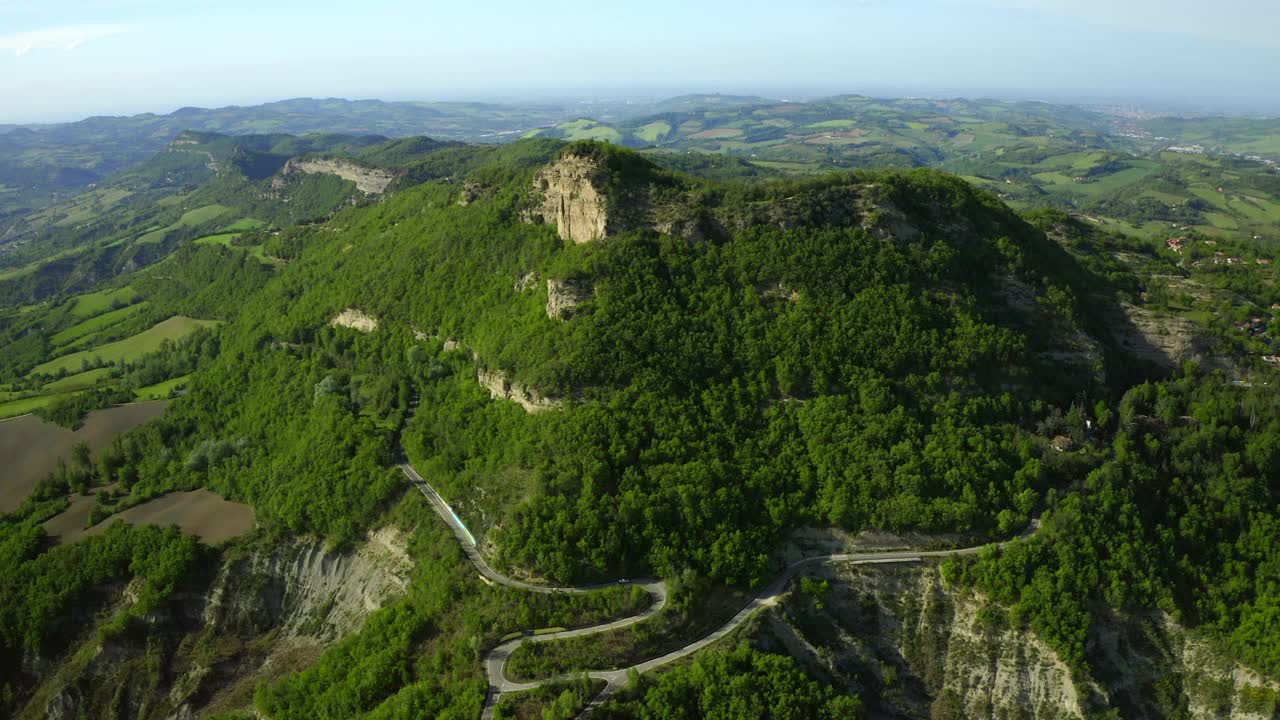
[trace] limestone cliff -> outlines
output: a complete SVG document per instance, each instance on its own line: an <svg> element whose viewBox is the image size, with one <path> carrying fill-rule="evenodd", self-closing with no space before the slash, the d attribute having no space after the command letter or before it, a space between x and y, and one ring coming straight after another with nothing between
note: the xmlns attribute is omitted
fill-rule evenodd
<svg viewBox="0 0 1280 720"><path fill-rule="evenodd" d="M872 569L837 568L829 579L830 592L816 597L799 592L765 623L763 642L789 652L832 681L858 691L875 717L940 718L1080 718L1084 716L1070 673L1049 648L1032 636L996 625L982 615L979 600L954 597L944 589L938 572L931 567L889 566Z"/></svg>
<svg viewBox="0 0 1280 720"><path fill-rule="evenodd" d="M302 157L289 160L281 171L281 175L288 175L297 173L312 174L328 174L353 182L360 191L367 194L382 194L396 179L395 174L383 169L368 166L344 159L313 157Z"/></svg>
<svg viewBox="0 0 1280 720"><path fill-rule="evenodd" d="M477 374L477 382L487 390L494 399L507 400L518 403L526 412L533 414L558 409L562 407L561 401L544 396L537 391L523 384L510 382L505 374L498 371L486 370L480 370Z"/></svg>
<svg viewBox="0 0 1280 720"><path fill-rule="evenodd" d="M547 279L548 300L546 307L546 315L552 319L565 320L571 317L581 303L591 299L594 295L594 285L588 280L559 280Z"/></svg>
<svg viewBox="0 0 1280 720"><path fill-rule="evenodd" d="M603 186L607 181L607 172L602 163L589 157L567 153L559 160L541 169L535 178L535 185L542 192L541 216L546 223L555 225L562 240L578 243L586 243L606 237L610 229L610 218Z"/></svg>
<svg viewBox="0 0 1280 720"><path fill-rule="evenodd" d="M378 325L377 319L355 308L348 308L336 316L330 321L330 325L337 327L344 327L365 333L371 332L377 329Z"/></svg>

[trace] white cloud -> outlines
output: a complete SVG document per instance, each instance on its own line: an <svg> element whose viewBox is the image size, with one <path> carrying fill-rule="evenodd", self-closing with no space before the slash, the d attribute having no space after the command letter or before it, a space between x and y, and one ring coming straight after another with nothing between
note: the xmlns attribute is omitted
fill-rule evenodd
<svg viewBox="0 0 1280 720"><path fill-rule="evenodd" d="M0 36L0 51L11 51L17 56L22 56L36 50L54 49L73 50L92 40L130 32L131 28L121 25L82 25L51 28L9 34Z"/></svg>

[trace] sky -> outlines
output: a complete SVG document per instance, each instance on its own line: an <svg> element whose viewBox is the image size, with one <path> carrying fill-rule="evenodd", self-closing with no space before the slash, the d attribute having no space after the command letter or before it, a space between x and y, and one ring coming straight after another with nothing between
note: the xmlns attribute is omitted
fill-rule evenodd
<svg viewBox="0 0 1280 720"><path fill-rule="evenodd" d="M91 115L166 112L185 106L245 105L293 97L379 98L389 100L527 99L633 95L650 97L688 92L752 92L792 98L840 93L997 97L1172 107L1207 111L1280 113L1280 3L1275 0L650 0L630 4L577 0L419 0L411 2L384 0L0 0L0 123L66 121Z"/></svg>

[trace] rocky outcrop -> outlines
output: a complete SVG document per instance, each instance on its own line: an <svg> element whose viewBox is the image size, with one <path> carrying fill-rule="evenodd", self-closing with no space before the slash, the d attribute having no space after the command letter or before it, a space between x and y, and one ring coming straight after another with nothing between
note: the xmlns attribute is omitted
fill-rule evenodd
<svg viewBox="0 0 1280 720"><path fill-rule="evenodd" d="M1143 618L1105 618L1095 625L1086 657L1093 674L1073 673L1051 648L1005 610L973 592L947 587L936 564L916 565L839 566L816 571L811 583L797 582L781 608L769 611L757 632L757 642L768 649L792 654L824 681L860 694L872 718L1026 718L1030 720L1091 717L1117 706L1126 718L1190 717L1194 720L1273 720L1280 705L1280 684L1248 670L1163 616Z"/></svg>
<svg viewBox="0 0 1280 720"><path fill-rule="evenodd" d="M699 242L709 238L728 237L754 226L770 226L784 229L834 227L846 228L859 227L881 239L908 242L915 241L926 231L974 236L976 229L956 219L956 213L943 206L905 209L892 202L893 190L879 183L837 184L804 189L789 197L765 197L753 202L723 204L690 184L643 161L609 159L608 152L571 149L535 175L533 203L526 210L525 219L555 226L562 241L586 244L624 231L647 230Z"/></svg>
<svg viewBox="0 0 1280 720"><path fill-rule="evenodd" d="M830 591L820 598L798 592L766 623L762 643L791 653L833 682L857 690L874 715L919 718L976 718L1021 717L1037 719L1084 718L1080 700L1068 669L1049 648L1033 636L991 621L984 613L984 602L974 597L956 597L944 589L939 572L932 566L883 566L870 569L855 566L835 568L828 580Z"/></svg>
<svg viewBox="0 0 1280 720"><path fill-rule="evenodd" d="M767 301L783 301L791 303L799 302L801 296L799 292L789 287L784 283L780 281L771 281L764 284L757 289L761 297Z"/></svg>
<svg viewBox="0 0 1280 720"><path fill-rule="evenodd" d="M285 176L298 173L309 174L329 174L354 183L361 192L368 194L383 194L396 179L395 174L383 169L368 166L349 160L333 158L293 158L286 163L280 173Z"/></svg>
<svg viewBox="0 0 1280 720"><path fill-rule="evenodd" d="M1001 317L1010 324L1027 329L1031 333L1052 328L1053 345L1046 349L1038 348L1037 358L1062 370L1080 376L1078 382L1088 382L1087 375L1103 365L1104 359L1103 347L1097 340L1082 330L1075 321L1063 316L1045 301L1037 297L1036 289L1024 279L995 272L992 276L996 296L1005 310Z"/></svg>
<svg viewBox="0 0 1280 720"><path fill-rule="evenodd" d="M1116 342L1129 354L1169 369L1177 368L1188 359L1206 360L1211 352L1210 341L1202 335L1196 323L1188 319L1124 303L1117 311L1113 311L1108 325Z"/></svg>
<svg viewBox="0 0 1280 720"><path fill-rule="evenodd" d="M370 534L357 551L345 553L327 549L321 540L305 540L284 544L269 553L254 553L241 560L228 562L222 567L210 591L203 613L203 624L215 633L249 636L272 630L286 637L306 636L322 640L333 640L358 631L366 615L405 590L411 564L405 549L407 543L397 530L388 528Z"/></svg>
<svg viewBox="0 0 1280 720"><path fill-rule="evenodd" d="M355 308L348 308L331 320L330 325L337 327L344 327L365 333L371 332L377 329L378 325L377 319Z"/></svg>
<svg viewBox="0 0 1280 720"><path fill-rule="evenodd" d="M531 289L539 285L540 277L537 272L531 271L522 276L513 286L513 290L517 292L523 292Z"/></svg>
<svg viewBox="0 0 1280 720"><path fill-rule="evenodd" d="M547 397L530 388L526 385L511 383L503 373L497 371L481 370L477 374L477 380L481 386L487 389L492 397L497 400L507 400L518 403L527 412L532 414L559 409L564 405L561 401Z"/></svg>
<svg viewBox="0 0 1280 720"><path fill-rule="evenodd" d="M535 176L535 185L542 192L541 215L545 223L555 225L562 240L578 243L586 243L605 238L609 232L610 221L604 185L607 181L607 171L598 161L586 156L568 154L543 168Z"/></svg>
<svg viewBox="0 0 1280 720"><path fill-rule="evenodd" d="M81 650L70 652L60 665L40 671L41 683L17 718L143 717L190 718L245 709L257 684L310 664L331 644L359 631L368 615L405 592L412 569L405 534L391 526L371 533L353 550L330 549L323 539L294 539L231 549L211 576L204 591L179 593L159 608L134 622L147 626L102 643L91 629ZM132 601L136 588L120 587L113 612L125 609ZM163 668L155 664L163 656Z"/></svg>
<svg viewBox="0 0 1280 720"><path fill-rule="evenodd" d="M1111 615L1095 625L1088 642L1089 659L1097 677L1104 680L1108 704L1120 708L1125 718L1152 720L1182 715L1193 720L1273 720L1280 717L1280 682L1267 678L1229 658L1209 641L1182 627L1165 614L1159 612L1144 616L1123 618ZM1166 702L1152 702L1163 698Z"/></svg>
<svg viewBox="0 0 1280 720"><path fill-rule="evenodd" d="M473 180L464 180L462 191L457 201L458 206L467 206L483 197L485 193L485 189L483 185Z"/></svg>
<svg viewBox="0 0 1280 720"><path fill-rule="evenodd" d="M549 319L566 320L573 315L577 307L583 302L590 300L594 295L594 285L588 280L575 279L571 280L557 280L547 279L548 300L546 307L546 313Z"/></svg>

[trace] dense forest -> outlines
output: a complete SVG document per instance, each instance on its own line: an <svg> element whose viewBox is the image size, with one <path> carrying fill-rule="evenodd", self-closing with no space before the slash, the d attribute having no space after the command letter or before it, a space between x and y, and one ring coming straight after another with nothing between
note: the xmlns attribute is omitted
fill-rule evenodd
<svg viewBox="0 0 1280 720"><path fill-rule="evenodd" d="M494 491L529 498L516 506L489 508L507 518L497 542L503 560L568 580L624 570L672 575L688 567L720 582L756 584L773 573L766 556L785 530L801 523L1006 533L1024 527L1045 488L1035 438L1024 430L1048 401L1070 396L1035 354L1053 335L1009 325L990 266L1036 285L1049 321L1068 325L1079 312L1066 276L1045 272L1061 252L1010 213L976 217L1002 236L924 231L914 243L885 243L861 228L750 228L723 242L698 244L633 231L587 246L562 247L548 228L511 222L528 180L495 188L492 201L459 208L451 185L432 184L335 219L338 236L314 235L284 273L247 300L219 355L161 422L183 440L164 451L137 450L139 493L202 485L245 500L293 530L351 536L396 485L388 467L412 392L423 398L407 434L407 451L444 489L465 499L467 487L505 486ZM963 184L929 173L847 178L768 189L774 197L798 191L821 201L832 191L881 181L902 204L983 208L980 196ZM486 367L567 402L564 411L529 416L512 404L491 402L475 378ZM530 271L544 277L589 278L594 294L567 323L547 317L545 292L513 289ZM385 326L368 336L326 324L345 307L359 307ZM770 200L734 191L716 200L720 213ZM460 339L467 351L444 352L442 340L415 340L413 332ZM528 177L536 163L513 152Z"/></svg>
<svg viewBox="0 0 1280 720"><path fill-rule="evenodd" d="M1280 522L1276 515L1280 461L1280 403L1269 387L1239 388L1202 375L1194 364L1175 382L1139 385L1126 394L1104 432L1112 434L1107 461L1087 475L1079 492L1057 494L1044 516L1045 529L1037 537L951 569L957 578L991 594L1053 644L1062 657L1082 669L1088 665L1087 648L1094 610L1100 604L1134 613L1159 608L1188 626L1204 627L1251 665L1273 676L1280 673Z"/></svg>

